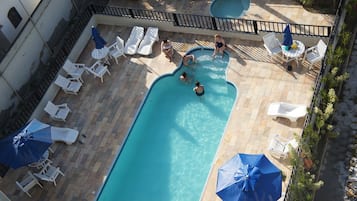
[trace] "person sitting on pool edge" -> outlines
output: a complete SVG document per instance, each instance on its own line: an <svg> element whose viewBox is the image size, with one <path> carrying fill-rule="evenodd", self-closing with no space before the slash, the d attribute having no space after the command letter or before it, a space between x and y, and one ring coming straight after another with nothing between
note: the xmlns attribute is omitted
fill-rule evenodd
<svg viewBox="0 0 357 201"><path fill-rule="evenodd" d="M223 58L224 51L226 47L226 45L225 41L221 35L217 34L214 36L215 40L215 47L214 52L212 56L215 57L218 53L222 55Z"/></svg>
<svg viewBox="0 0 357 201"><path fill-rule="evenodd" d="M204 95L204 86L199 83L201 82L197 81L195 84L195 88L194 86L193 91L197 94L195 95L200 96Z"/></svg>
<svg viewBox="0 0 357 201"><path fill-rule="evenodd" d="M194 55L190 54L186 55L184 55L183 58L183 64L184 66L188 66L194 63L195 63L195 59Z"/></svg>
<svg viewBox="0 0 357 201"><path fill-rule="evenodd" d="M173 49L173 47L170 41L166 39L164 40L163 40L161 44L161 48L162 52L164 52L166 58L168 58L170 62L172 61L174 52Z"/></svg>

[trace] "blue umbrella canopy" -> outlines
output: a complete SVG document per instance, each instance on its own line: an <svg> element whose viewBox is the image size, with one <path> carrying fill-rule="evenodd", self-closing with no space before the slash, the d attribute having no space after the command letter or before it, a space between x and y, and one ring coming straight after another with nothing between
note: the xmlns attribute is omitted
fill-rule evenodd
<svg viewBox="0 0 357 201"><path fill-rule="evenodd" d="M290 29L290 25L288 23L283 32L283 41L282 45L289 47L293 44L293 41Z"/></svg>
<svg viewBox="0 0 357 201"><path fill-rule="evenodd" d="M100 35L99 31L93 26L92 27L92 37L95 43L96 49L101 49L105 46L106 42Z"/></svg>
<svg viewBox="0 0 357 201"><path fill-rule="evenodd" d="M35 119L27 124L21 129L0 141L0 163L7 166L15 169L38 161L49 147L52 143L51 134L51 127L47 124L45 124Z"/></svg>
<svg viewBox="0 0 357 201"><path fill-rule="evenodd" d="M216 194L224 201L276 201L281 197L282 181L281 171L262 154L237 154L219 169L218 170L218 175L216 189Z"/></svg>

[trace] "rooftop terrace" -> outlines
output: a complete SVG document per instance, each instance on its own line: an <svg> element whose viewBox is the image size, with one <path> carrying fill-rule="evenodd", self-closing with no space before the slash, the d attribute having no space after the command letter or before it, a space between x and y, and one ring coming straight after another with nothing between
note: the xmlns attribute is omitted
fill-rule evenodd
<svg viewBox="0 0 357 201"><path fill-rule="evenodd" d="M69 146L58 142L52 146L54 153L49 157L65 172L65 177L58 177L57 188L51 183L42 182L44 189L36 187L31 191L32 199L16 187L15 181L25 175L27 167L9 171L5 177L0 180L0 189L4 192L13 200L44 200L48 201L63 200L94 200L100 189L123 142L138 109L146 93L155 79L164 74L173 72L180 64L182 56L187 51L194 47L205 46L213 47L213 37L209 36L159 31L160 38L168 38L174 43L175 55L174 62L170 62L161 54L159 43L155 43L153 53L150 57L133 56L121 57L118 65L113 62L110 68L111 76L106 76L103 83L89 75L84 76L85 83L78 96L68 95L60 91L53 102L58 103L67 102L73 111L66 123L53 122L46 114L40 119L50 124L78 129L83 136L74 144ZM279 60L271 60L263 46L262 41L254 41L226 38L230 61L226 78L238 87L239 93L238 99L232 110L231 117L212 165L211 173L207 180L207 185L203 191L202 200L209 201L220 200L215 194L217 168L238 152L251 153L264 153L288 176L283 185L284 191L287 185L291 169L287 161L278 160L270 156L267 150L269 142L276 133L291 139L294 133L301 134L304 119L299 120L297 124L291 124L288 120L282 119L274 120L266 115L268 106L271 102L282 101L309 105L312 97L312 90L319 67L307 72L307 63L303 63L298 67L294 65L292 71L287 71L283 61ZM273 20L292 21L301 24L301 12L309 14L293 1L284 1L284 5L279 1L252 1L251 10L255 10L260 16L248 12L247 16ZM179 3L175 1L141 1L111 2L111 5L134 7L142 6L144 8L191 12L207 11L209 5L208 1L197 1L192 5L192 1L185 0ZM131 27L126 27L98 25L102 35L110 44L117 34L126 40L130 33ZM304 24L332 24L331 16L313 14L305 18ZM81 62L89 65L95 62L90 55L91 50L95 47L91 40L86 46L77 62ZM283 9L288 10L291 15L287 16L283 14ZM315 21L310 23L306 20Z"/></svg>

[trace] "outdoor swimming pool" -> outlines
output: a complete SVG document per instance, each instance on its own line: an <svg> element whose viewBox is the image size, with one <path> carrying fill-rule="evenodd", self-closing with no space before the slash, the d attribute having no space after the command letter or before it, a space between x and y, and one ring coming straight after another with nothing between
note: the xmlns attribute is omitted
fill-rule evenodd
<svg viewBox="0 0 357 201"><path fill-rule="evenodd" d="M232 18L238 18L242 16L249 8L250 4L250 0L214 0L211 5L210 8L211 15L215 17Z"/></svg>
<svg viewBox="0 0 357 201"><path fill-rule="evenodd" d="M235 101L238 96L238 91L234 86L226 81L226 70L230 56L226 53L223 58L212 60L213 49L195 49L190 53L195 55L197 63L189 67L180 67L174 74L166 75L156 80L149 91L133 124L123 147L116 160L108 177L97 198L100 201L180 201L185 200L192 201L199 200L209 173L212 163ZM196 96L192 89L196 80L200 81L205 86L205 93L202 98ZM178 79L183 70L192 78L191 83L185 84Z"/></svg>

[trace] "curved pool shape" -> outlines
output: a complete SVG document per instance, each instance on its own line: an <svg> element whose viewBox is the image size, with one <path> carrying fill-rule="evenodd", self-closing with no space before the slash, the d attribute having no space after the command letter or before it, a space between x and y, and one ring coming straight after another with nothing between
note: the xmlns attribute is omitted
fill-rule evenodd
<svg viewBox="0 0 357 201"><path fill-rule="evenodd" d="M215 17L230 18L238 18L242 16L249 8L250 4L250 0L214 0L211 5L210 8L211 15Z"/></svg>
<svg viewBox="0 0 357 201"><path fill-rule="evenodd" d="M181 67L172 74L163 76L156 80L148 93L130 130L124 145L115 162L108 177L97 198L100 201L166 201L199 200L206 181L216 152L238 93L235 87L226 81L225 73L230 56L226 53L222 59L212 60L213 49L193 49L191 53L195 55L198 62L191 67ZM198 80L205 86L205 94L200 98L193 92L194 80ZM191 79L191 83L186 84L179 81L179 77L184 70Z"/></svg>

